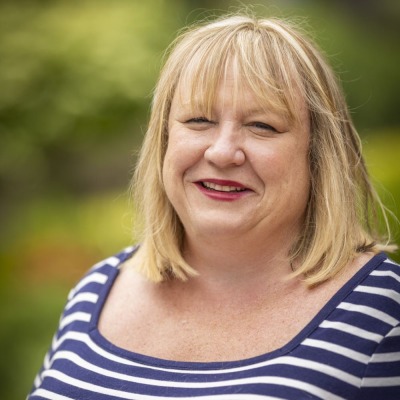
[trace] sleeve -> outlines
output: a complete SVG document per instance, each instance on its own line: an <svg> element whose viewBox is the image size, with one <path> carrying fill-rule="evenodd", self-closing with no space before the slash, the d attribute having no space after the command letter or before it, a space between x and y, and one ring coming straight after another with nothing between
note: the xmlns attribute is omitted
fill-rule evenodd
<svg viewBox="0 0 400 400"><path fill-rule="evenodd" d="M118 274L120 264L133 255L137 247L128 247L121 252L98 263L91 268L70 292L59 322L58 328L54 336L50 347L44 359L43 365L36 377L28 399L32 398L39 399L45 398L50 399L67 399L67 397L48 392L49 385L44 383L49 371L53 366L55 355L61 348L65 350L65 346L72 341L78 341L89 334L90 326L93 314L96 310L99 298L106 296L114 280ZM74 351L79 351L74 347Z"/></svg>
<svg viewBox="0 0 400 400"><path fill-rule="evenodd" d="M42 379L42 375L45 370L48 369L51 363L51 360L57 346L60 337L61 325L64 318L66 314L66 311L75 293L75 288L69 292L67 302L60 316L58 326L56 331L53 337L50 347L45 355L44 360L40 369L35 378L30 392L27 398L28 399L31 394L40 386Z"/></svg>
<svg viewBox="0 0 400 400"><path fill-rule="evenodd" d="M378 346L375 352L371 358L366 370L364 377L361 384L360 400L400 400L400 323L392 329L391 329Z"/></svg>

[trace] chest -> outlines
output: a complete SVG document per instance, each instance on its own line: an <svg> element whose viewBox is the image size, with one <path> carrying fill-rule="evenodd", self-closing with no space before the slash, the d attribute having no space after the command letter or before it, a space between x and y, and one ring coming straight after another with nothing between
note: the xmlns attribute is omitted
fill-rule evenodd
<svg viewBox="0 0 400 400"><path fill-rule="evenodd" d="M327 300L324 296L305 295L299 302L298 294L294 293L269 304L252 304L226 308L217 303L193 304L187 307L160 304L150 301L133 299L124 301L120 298L111 297L105 306L100 319L99 330L110 342L126 350L159 358L180 361L199 362L232 361L254 357L281 348L289 342L310 322Z"/></svg>

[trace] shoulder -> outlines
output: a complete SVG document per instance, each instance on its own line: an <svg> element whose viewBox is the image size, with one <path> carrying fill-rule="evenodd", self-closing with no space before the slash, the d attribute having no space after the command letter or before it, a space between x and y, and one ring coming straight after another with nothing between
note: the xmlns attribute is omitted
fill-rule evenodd
<svg viewBox="0 0 400 400"><path fill-rule="evenodd" d="M334 305L334 309L327 307L327 315L320 326L329 333L328 341L343 346L349 346L358 352L363 354L362 360L367 361L381 341L397 326L400 320L400 266L388 258L382 253L371 258L339 291L332 299Z"/></svg>
<svg viewBox="0 0 400 400"><path fill-rule="evenodd" d="M137 248L137 247L129 246L118 253L99 262L92 266L88 271L71 290L68 296L68 302L83 292L98 292L100 288L106 284L118 271L121 265L133 255Z"/></svg>
<svg viewBox="0 0 400 400"><path fill-rule="evenodd" d="M107 258L91 267L88 271L69 292L66 304L62 313L59 325L58 336L71 329L76 328L79 324L79 330L85 331L87 328L87 323L91 320L92 316L96 311L98 306L107 295L111 288L119 272L119 267L128 259L132 256L136 249L133 247L128 247L115 255Z"/></svg>
<svg viewBox="0 0 400 400"><path fill-rule="evenodd" d="M362 294L368 299L372 307L376 307L381 311L387 313L389 317L393 318L392 322L395 326L400 320L400 265L393 261L384 254L381 254L376 257L376 265L362 282L355 288L355 292Z"/></svg>
<svg viewBox="0 0 400 400"><path fill-rule="evenodd" d="M375 269L371 273L365 283L357 288L361 293L369 294L371 302L369 306L373 309L378 310L376 314L384 323L386 327L386 331L377 345L368 363L362 382L362 399L400 399L400 265L385 257L383 262Z"/></svg>
<svg viewBox="0 0 400 400"><path fill-rule="evenodd" d="M400 286L400 264L399 264L392 260L387 256L385 254L381 253L382 260L376 268L371 272L370 276L375 277L381 279L376 279L376 281L385 282L390 285L399 288Z"/></svg>

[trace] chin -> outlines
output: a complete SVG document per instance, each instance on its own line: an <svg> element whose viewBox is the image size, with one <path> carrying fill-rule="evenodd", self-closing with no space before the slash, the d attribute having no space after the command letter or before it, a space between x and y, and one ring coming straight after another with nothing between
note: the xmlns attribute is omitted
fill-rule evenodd
<svg viewBox="0 0 400 400"><path fill-rule="evenodd" d="M214 242L216 241L214 240L232 239L236 237L240 239L244 232L243 231L244 226L243 223L224 223L218 224L213 221L213 223L207 224L200 224L194 227L193 225L189 232L193 232L194 238L205 238Z"/></svg>

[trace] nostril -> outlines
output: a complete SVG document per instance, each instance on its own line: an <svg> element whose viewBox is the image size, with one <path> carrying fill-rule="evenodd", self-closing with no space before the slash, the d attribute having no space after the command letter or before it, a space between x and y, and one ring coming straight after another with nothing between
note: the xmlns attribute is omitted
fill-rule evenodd
<svg viewBox="0 0 400 400"><path fill-rule="evenodd" d="M235 155L235 164L240 165L244 163L245 161L245 154L243 150L241 149L237 149Z"/></svg>
<svg viewBox="0 0 400 400"><path fill-rule="evenodd" d="M214 164L219 166L234 165L241 165L245 160L245 155L244 150L235 146L224 145L218 144L220 145L213 144L207 148L204 154L205 159L210 162Z"/></svg>

